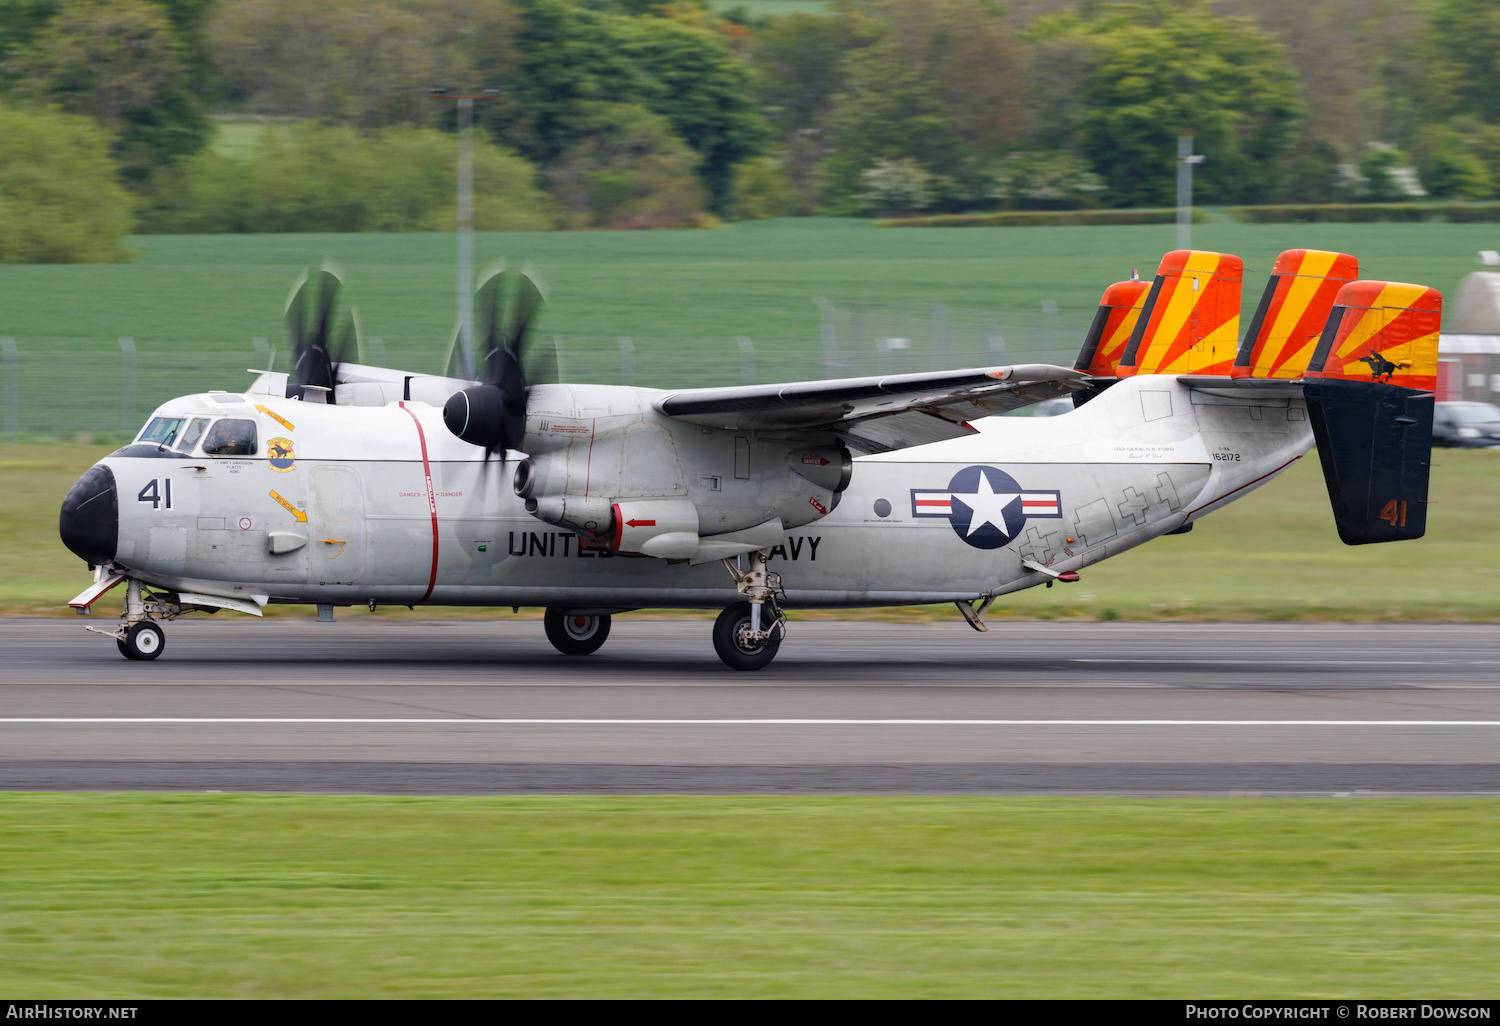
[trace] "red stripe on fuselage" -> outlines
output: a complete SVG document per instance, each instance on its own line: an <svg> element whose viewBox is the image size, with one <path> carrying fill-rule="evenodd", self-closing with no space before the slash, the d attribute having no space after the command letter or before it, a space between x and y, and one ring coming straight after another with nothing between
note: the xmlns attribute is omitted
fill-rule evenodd
<svg viewBox="0 0 1500 1026"><path fill-rule="evenodd" d="M417 430L422 458L426 492L432 527L432 557L429 581L425 593L417 602L425 602L434 591L439 562L439 531L434 489L432 479L428 451L425 440L425 434L419 419L404 403L399 404L411 417Z"/></svg>

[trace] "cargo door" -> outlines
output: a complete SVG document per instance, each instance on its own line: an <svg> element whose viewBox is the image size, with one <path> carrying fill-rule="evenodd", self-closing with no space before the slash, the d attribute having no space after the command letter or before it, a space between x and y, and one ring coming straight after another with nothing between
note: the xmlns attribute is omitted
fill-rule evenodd
<svg viewBox="0 0 1500 1026"><path fill-rule="evenodd" d="M309 477L310 488L308 518L309 536L309 566L313 581L330 584L350 584L362 579L365 571L367 542L364 499L361 480L356 472L349 468L324 466L313 469Z"/></svg>

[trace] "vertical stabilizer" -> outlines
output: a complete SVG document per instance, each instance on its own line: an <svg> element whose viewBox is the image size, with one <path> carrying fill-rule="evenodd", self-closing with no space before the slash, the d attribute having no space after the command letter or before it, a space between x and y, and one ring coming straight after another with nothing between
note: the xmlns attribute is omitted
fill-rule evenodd
<svg viewBox="0 0 1500 1026"><path fill-rule="evenodd" d="M1228 375L1237 354L1243 261L1236 256L1207 251L1177 250L1164 256L1117 371L1118 377L1146 374Z"/></svg>
<svg viewBox="0 0 1500 1026"><path fill-rule="evenodd" d="M1347 254L1314 250L1288 250L1279 255L1231 371L1233 377L1296 379L1302 376L1309 363L1340 288L1358 278L1358 259Z"/></svg>
<svg viewBox="0 0 1500 1026"><path fill-rule="evenodd" d="M1114 378L1145 302L1150 285L1137 279L1113 283L1105 290L1095 317L1075 364L1075 369L1096 377Z"/></svg>
<svg viewBox="0 0 1500 1026"><path fill-rule="evenodd" d="M1341 287L1304 377L1384 383L1429 392L1436 387L1437 350L1442 308L1441 293L1429 287L1396 282L1356 281Z"/></svg>
<svg viewBox="0 0 1500 1026"><path fill-rule="evenodd" d="M1302 386L1340 536L1348 545L1418 538L1425 532L1438 340L1441 317L1441 295L1433 288L1401 283L1356 280L1339 289Z"/></svg>

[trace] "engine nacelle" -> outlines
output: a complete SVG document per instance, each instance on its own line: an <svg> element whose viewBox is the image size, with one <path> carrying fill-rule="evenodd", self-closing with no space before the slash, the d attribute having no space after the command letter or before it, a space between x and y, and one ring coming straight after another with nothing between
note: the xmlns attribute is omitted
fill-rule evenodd
<svg viewBox="0 0 1500 1026"><path fill-rule="evenodd" d="M544 522L579 533L600 547L666 558L705 558L705 553L763 547L774 523L784 530L810 524L834 509L854 469L848 449L831 436L819 444L799 445L800 439L777 434L714 428L666 417L655 410L653 390L609 386L549 385L531 389L524 449L530 455L517 468L513 486L531 513Z"/></svg>
<svg viewBox="0 0 1500 1026"><path fill-rule="evenodd" d="M792 471L817 486L838 495L847 488L852 478L853 469L852 454L842 442L834 445L799 448L787 453L787 464Z"/></svg>

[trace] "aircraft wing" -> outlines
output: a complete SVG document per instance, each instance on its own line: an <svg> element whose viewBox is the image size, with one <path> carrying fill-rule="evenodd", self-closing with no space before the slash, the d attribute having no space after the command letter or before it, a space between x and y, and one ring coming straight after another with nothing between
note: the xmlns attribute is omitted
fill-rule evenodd
<svg viewBox="0 0 1500 1026"><path fill-rule="evenodd" d="M665 415L713 427L729 429L775 429L832 431L845 439L850 448L862 453L882 452L963 436L974 430L967 422L1066 395L1089 384L1086 373L1049 365L1020 365L887 376L822 380L776 384L682 390L664 395L655 406Z"/></svg>

